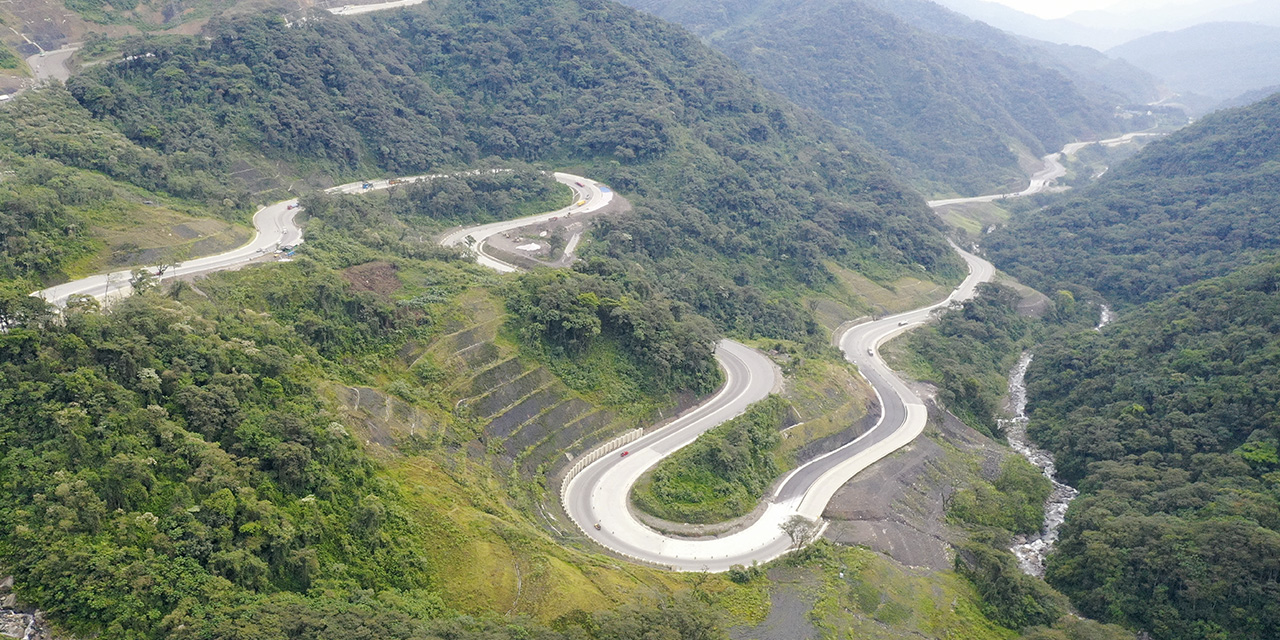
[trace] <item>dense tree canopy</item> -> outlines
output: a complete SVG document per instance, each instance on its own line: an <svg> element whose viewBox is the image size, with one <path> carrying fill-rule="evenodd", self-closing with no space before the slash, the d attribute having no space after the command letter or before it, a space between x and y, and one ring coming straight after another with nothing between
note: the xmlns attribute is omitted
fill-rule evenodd
<svg viewBox="0 0 1280 640"><path fill-rule="evenodd" d="M1028 284L1049 292L1071 282L1093 288L1111 301L1132 303L1158 300L1183 285L1224 274L1257 257L1258 253L1280 247L1280 186L1280 94L1251 106L1214 114L1162 141L1154 142L1141 153L1109 172L1101 181L1037 212L1015 218L1008 227L993 234L987 244L995 263Z"/></svg>
<svg viewBox="0 0 1280 640"><path fill-rule="evenodd" d="M633 496L636 505L650 513L675 522L702 523L721 522L749 513L762 498L766 489L780 473L772 451L781 440L780 429L788 422L792 409L790 403L778 396L771 396L748 408L744 414L712 429L658 465L646 479L636 485Z"/></svg>
<svg viewBox="0 0 1280 640"><path fill-rule="evenodd" d="M618 5L596 2L487 0L477 3L449 2L357 19L322 16L286 28L283 20L258 16L219 21L209 26L209 39L140 40L127 52L156 54L91 70L70 80L71 91L85 107L148 148L226 172L242 154L262 152L283 160L321 166L336 174L370 172L409 173L470 164L488 156L573 164L647 206L617 221L619 232L604 235L609 254L642 267L671 294L727 326L738 326L732 299L757 298L765 314L795 316L796 320L768 327L777 334L803 335L805 314L773 292L829 281L823 259L832 259L880 278L925 269L937 279L955 278L961 271L929 210L852 136L761 89L686 32ZM726 295L694 301L679 281L690 275ZM654 226L687 232L662 247L646 229Z"/></svg>
<svg viewBox="0 0 1280 640"><path fill-rule="evenodd" d="M1084 493L1072 506L1058 549L1049 562L1049 581L1072 597L1085 615L1148 630L1160 639L1269 638L1280 625L1280 426L1275 409L1280 392L1280 263L1273 259L1224 278L1199 283L1132 313L1101 333L1089 331L1041 349L1030 371L1033 434L1056 454L1060 474Z"/></svg>
<svg viewBox="0 0 1280 640"><path fill-rule="evenodd" d="M5 450L0 472L9 499L0 511L5 533L0 548L5 563L19 572L23 594L80 632L107 631L112 637L159 637L173 611L280 591L302 592L321 583L340 588L392 589L430 602L434 573L406 538L395 489L378 480L344 426L327 413L314 393L315 361L303 344L273 321L251 313L212 320L183 305L155 298L136 298L104 316L88 306L69 309L64 323L15 325L0 336L0 377L6 390L0 397Z"/></svg>
<svg viewBox="0 0 1280 640"><path fill-rule="evenodd" d="M944 406L971 425L996 438L996 422L1000 409L999 404L1007 388L1006 377L1032 332L1031 320L1019 315L1017 308L1020 298L1017 292L1007 287L995 284L981 284L977 297L942 313L937 322L913 332L907 337L909 350L928 361L929 370L920 372L940 386L938 398Z"/></svg>
<svg viewBox="0 0 1280 640"><path fill-rule="evenodd" d="M163 155L134 143L107 124L94 120L65 90L55 87L36 92L30 92L0 107L0 157L9 173L0 184L0 279L22 279L31 290L39 283L66 279L68 266L93 256L101 247L94 231L95 222L132 217L147 192L167 192L198 213L231 218L242 212L243 194L217 176L187 162L186 158Z"/></svg>
<svg viewBox="0 0 1280 640"><path fill-rule="evenodd" d="M1088 139L1114 129L1113 104L1084 97L1072 81L1059 72L995 52L989 44L926 32L867 2L842 0L625 0L629 3L690 27L774 89L858 133L886 154L903 174L938 191L955 191L976 195L1025 180L1013 147L1022 146L1038 156L1074 139Z"/></svg>
<svg viewBox="0 0 1280 640"><path fill-rule="evenodd" d="M508 289L507 303L527 341L542 343L558 355L573 356L584 353L599 336L611 338L622 346L633 367L645 373L644 377L660 391L691 390L710 393L722 378L713 356L716 336L712 325L704 318L691 314L685 305L656 294L643 283L618 274L614 278L577 271L542 270L522 277Z"/></svg>

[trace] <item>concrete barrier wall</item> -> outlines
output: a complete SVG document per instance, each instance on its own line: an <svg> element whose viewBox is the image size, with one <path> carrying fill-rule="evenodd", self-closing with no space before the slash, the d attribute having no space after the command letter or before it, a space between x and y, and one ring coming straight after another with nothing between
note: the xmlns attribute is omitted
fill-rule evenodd
<svg viewBox="0 0 1280 640"><path fill-rule="evenodd" d="M560 495L562 505L568 516L568 509L565 497L568 487L574 477L589 465L606 455L640 438L644 433L644 428L636 428L617 437L578 457L569 468L562 479Z"/></svg>

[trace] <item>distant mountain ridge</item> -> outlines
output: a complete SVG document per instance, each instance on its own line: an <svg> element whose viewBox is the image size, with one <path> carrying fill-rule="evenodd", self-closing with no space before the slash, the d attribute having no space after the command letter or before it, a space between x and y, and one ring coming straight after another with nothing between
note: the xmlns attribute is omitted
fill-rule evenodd
<svg viewBox="0 0 1280 640"><path fill-rule="evenodd" d="M972 18L986 23L994 27L1024 36L1055 43L1080 45L1102 50L1122 44L1150 32L1138 29L1099 28L1064 19L1047 20L989 0L936 0L939 4Z"/></svg>
<svg viewBox="0 0 1280 640"><path fill-rule="evenodd" d="M935 34L963 39L1022 61L1043 66L1068 76L1088 98L1110 103L1154 101L1162 97L1161 81L1147 72L1123 60L1117 60L1087 46L1063 44L1017 35L951 10L931 0L866 0L872 4L899 17L916 27Z"/></svg>
<svg viewBox="0 0 1280 640"><path fill-rule="evenodd" d="M1208 22L1237 21L1280 27L1280 4L1270 0L1237 0L1232 4L1219 0L1204 0L1188 5L1163 6L1156 10L1141 1L1125 3L1107 10L1078 11L1059 19L1045 19L990 0L936 0L939 4L972 18L1018 35L1056 43L1082 45L1104 51L1156 32L1183 29Z"/></svg>
<svg viewBox="0 0 1280 640"><path fill-rule="evenodd" d="M1217 112L1163 140L1156 141L1131 159L1115 167L1101 180L1039 210L1016 217L1008 227L990 235L986 244L994 263L1027 284L1042 290L1056 290L1070 283L1089 287L1114 303L1142 303L1163 298L1177 288L1204 279L1221 276L1270 252L1280 250L1280 220L1272 213L1280 208L1280 176L1274 168L1280 160L1280 93L1246 107Z"/></svg>
<svg viewBox="0 0 1280 640"><path fill-rule="evenodd" d="M1115 131L1115 98L1104 100L1089 97L1064 73L979 45L976 39L938 35L917 27L869 2L826 0L627 0L631 5L685 25L733 59L769 87L855 131L889 155L896 168L927 191L974 194L1021 183L1025 177L1013 148L1038 156L1067 142Z"/></svg>
<svg viewBox="0 0 1280 640"><path fill-rule="evenodd" d="M1280 5L1272 0L1201 0L1187 4L1164 4L1147 0L1131 0L1104 10L1075 12L1066 16L1064 20L1089 27L1145 30L1151 32L1178 30L1210 22L1237 21L1280 26Z"/></svg>
<svg viewBox="0 0 1280 640"><path fill-rule="evenodd" d="M1151 34L1107 51L1110 56L1126 60L1164 79L1175 91L1196 93L1222 100L1226 100L1252 90L1280 84L1280 27L1238 22L1218 22L1199 25L1177 31Z"/></svg>

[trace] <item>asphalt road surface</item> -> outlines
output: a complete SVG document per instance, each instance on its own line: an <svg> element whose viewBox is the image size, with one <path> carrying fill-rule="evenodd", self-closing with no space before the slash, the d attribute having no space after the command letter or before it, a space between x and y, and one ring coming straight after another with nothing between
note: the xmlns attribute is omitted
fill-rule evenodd
<svg viewBox="0 0 1280 640"><path fill-rule="evenodd" d="M186 261L168 268L159 277L163 279L203 274L237 268L275 252L282 247L294 246L304 241L302 231L295 222L295 216L300 210L297 199L290 199L263 208L254 215L255 236L248 244L224 253ZM440 241L447 246L457 245L470 235L480 243L491 234L548 220L552 217L578 212L594 211L608 204L614 195L608 188L582 177L559 173L554 178L573 189L576 202L587 200L583 205L572 205L564 209L513 220L457 230ZM123 270L91 276L32 293L59 307L64 307L69 297L75 295L89 295L103 302L132 293L131 268ZM431 174L386 180L359 181L327 189L331 193L359 194L423 180L443 178L453 174ZM480 245L477 255L478 262L502 271L513 271L514 267L485 255ZM155 274L160 270L159 264L141 267Z"/></svg>
<svg viewBox="0 0 1280 640"><path fill-rule="evenodd" d="M930 201L928 205L934 208L951 205L982 202L989 202L1032 195L1043 192L1057 180L1067 175L1062 160L1073 155L1085 147L1096 143L1106 147L1113 147L1133 142L1141 137L1161 137L1167 134L1146 132L1134 132L1119 137L1098 141L1069 143L1059 152L1047 155L1043 159L1044 167L1030 178L1029 187L1019 192Z"/></svg>
<svg viewBox="0 0 1280 640"><path fill-rule="evenodd" d="M478 263L504 273L518 271L517 267L485 253L485 243L488 238L497 234L571 215L592 213L606 206L612 201L614 194L609 188L587 178L563 173L555 173L554 177L560 183L570 187L575 192L574 204L559 210L517 219L455 229L445 234L439 242L444 246L468 246L476 256ZM566 247L565 254L570 254L577 245L575 241L572 247Z"/></svg>
<svg viewBox="0 0 1280 640"><path fill-rule="evenodd" d="M426 0L396 0L396 1L362 5L345 5L341 7L329 8L328 11L335 15L354 15L411 6L420 4Z"/></svg>
<svg viewBox="0 0 1280 640"><path fill-rule="evenodd" d="M35 76L37 83L42 83L48 80L53 79L66 82L70 75L70 71L67 65L68 60L79 47L67 47L58 50L43 52L31 56L26 59Z"/></svg>
<svg viewBox="0 0 1280 640"><path fill-rule="evenodd" d="M265 207L255 214L253 221L256 233L250 242L236 249L216 255L186 261L167 269L160 278L166 279L233 269L258 259L282 246L294 245L302 241L302 231L293 221L297 211L297 200L293 199ZM130 295L133 291L130 282L132 268L104 274L98 274L45 289L31 294L59 307L65 306L69 297L75 295L88 295L105 302L112 298ZM158 265L141 267L155 274L159 269Z"/></svg>
<svg viewBox="0 0 1280 640"><path fill-rule="evenodd" d="M630 488L646 471L708 430L743 413L749 405L763 399L774 389L781 374L766 356L736 342L725 340L718 345L716 355L725 373L725 384L712 398L664 427L591 464L571 479L564 492L566 511L586 534L605 547L634 559L690 571L723 571L735 564L749 564L759 556L775 557L785 552L791 544L778 527L789 513L772 509L755 525L739 533L709 541L684 540L668 537L643 525L631 514L629 504Z"/></svg>
<svg viewBox="0 0 1280 640"><path fill-rule="evenodd" d="M854 326L840 336L840 346L847 359L856 364L875 390L883 410L877 423L859 438L790 472L779 485L759 520L744 529L719 538L687 539L662 534L639 522L630 511L630 489L639 478L663 459L715 425L739 415L747 405L766 396L779 375L764 356L739 344L724 340L716 352L727 378L725 389L687 415L627 446L625 455L606 455L569 479L562 493L565 511L586 535L619 555L684 571L724 571L733 566L773 560L791 549L791 541L780 526L797 514L817 523L835 492L857 473L918 437L927 422L927 411L923 403L878 355L879 345L929 320L933 311L974 297L978 285L993 279L994 267L988 262L957 247L971 274L944 300L922 308ZM1061 160L1091 143L1071 143L1060 152L1044 157L1044 165L1022 192L932 201L932 207L1026 196L1042 192L1067 172ZM1125 144L1146 133L1137 133L1098 142L1106 146Z"/></svg>
<svg viewBox="0 0 1280 640"><path fill-rule="evenodd" d="M988 262L956 248L970 266L970 275L947 299L920 309L858 325L848 330L841 338L841 347L873 385L885 409L876 425L854 442L801 466L785 478L758 520L743 530L715 539L686 539L664 535L642 524L630 511L630 489L646 471L714 426L741 414L749 404L765 398L778 383L780 374L767 357L740 344L724 340L717 349L717 357L725 371L726 383L720 392L678 420L593 463L569 480L562 494L566 512L585 534L608 549L631 558L684 571L724 571L733 566L769 561L790 551L792 542L780 526L797 514L817 522L833 494L859 471L911 441L922 432L928 415L923 404L876 354L880 344L928 320L932 310L973 297L978 284L991 280L995 270Z"/></svg>

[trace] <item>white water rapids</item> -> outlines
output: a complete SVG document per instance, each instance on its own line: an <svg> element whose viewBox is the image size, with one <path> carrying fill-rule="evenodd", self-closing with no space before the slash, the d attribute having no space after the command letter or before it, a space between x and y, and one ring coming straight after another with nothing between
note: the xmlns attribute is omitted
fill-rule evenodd
<svg viewBox="0 0 1280 640"><path fill-rule="evenodd" d="M1102 304L1100 310L1100 318L1099 323L1095 328L1096 331L1100 331L1115 320L1115 313L1106 304Z"/></svg>
<svg viewBox="0 0 1280 640"><path fill-rule="evenodd" d="M1025 377L1033 356L1025 352L1010 374L1009 381L1010 402L1014 418L998 420L1011 447L1043 472L1052 483L1053 489L1045 504L1045 517L1043 526L1038 536L1018 535L1011 550L1018 559L1021 569L1027 574L1042 577L1045 571L1045 561L1056 540L1070 502L1079 495L1077 490L1056 480L1055 476L1056 470L1053 455L1031 443L1026 431L1028 420L1026 413L1027 397Z"/></svg>

